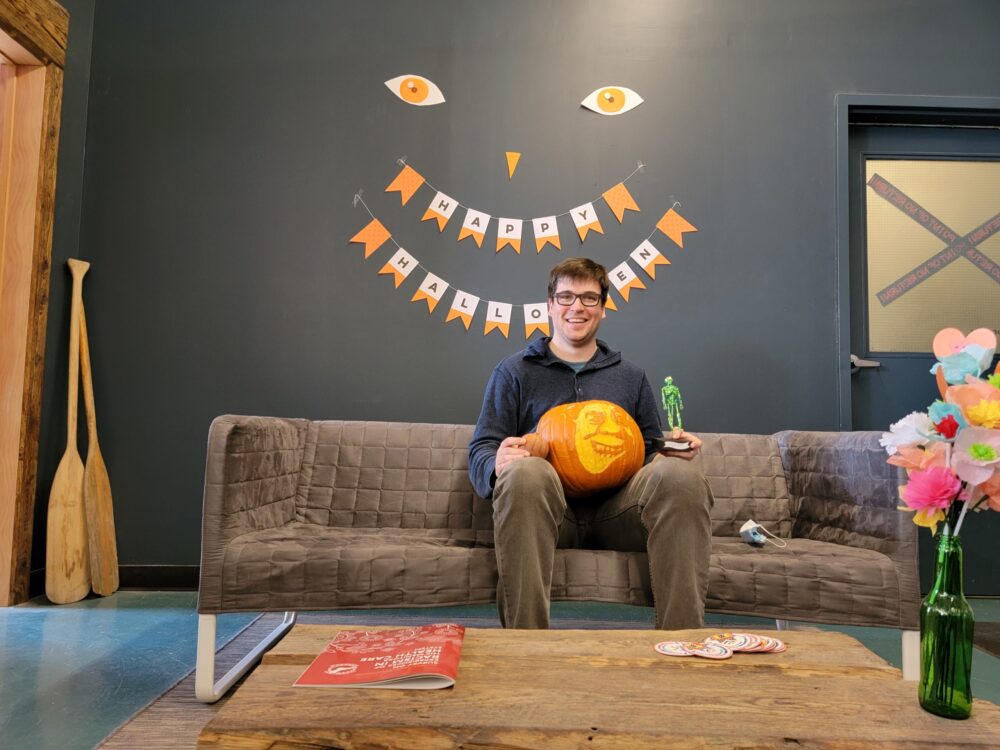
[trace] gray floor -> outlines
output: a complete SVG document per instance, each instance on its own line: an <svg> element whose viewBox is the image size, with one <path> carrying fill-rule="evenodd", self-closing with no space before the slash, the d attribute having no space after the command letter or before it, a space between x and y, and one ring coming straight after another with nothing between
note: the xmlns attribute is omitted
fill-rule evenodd
<svg viewBox="0 0 1000 750"><path fill-rule="evenodd" d="M0 745L6 750L89 750L191 670L194 666L197 623L195 592L153 592L121 591L110 597L88 599L73 605L53 606L42 598L17 607L0 609ZM581 627L596 620L624 627L652 627L652 609L585 602L558 602L553 605L553 627ZM492 605L420 609L338 611L338 619L373 624L420 618L435 622L459 617L470 626L499 627ZM808 623L792 623L793 627L820 627L847 633L896 666L902 664L898 631L870 628L819 626ZM976 649L973 668L974 696L1000 704L1000 660ZM773 629L775 621L758 618L709 615L707 626ZM226 615L219 617L218 640L221 646L253 620L253 615ZM977 621L1000 621L1000 599L973 599Z"/></svg>

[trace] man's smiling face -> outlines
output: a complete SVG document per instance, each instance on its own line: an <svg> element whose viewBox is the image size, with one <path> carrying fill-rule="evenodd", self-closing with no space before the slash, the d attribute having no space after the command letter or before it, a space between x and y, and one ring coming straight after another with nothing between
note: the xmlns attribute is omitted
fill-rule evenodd
<svg viewBox="0 0 1000 750"><path fill-rule="evenodd" d="M603 303L591 307L585 306L579 296L569 305L561 305L553 298L548 299L548 313L552 321L553 329L552 340L560 350L574 350L588 347L596 338L600 322L605 316L605 308ZM601 295L600 283L592 279L575 279L561 276L557 283L555 294L568 292L579 295L585 293Z"/></svg>

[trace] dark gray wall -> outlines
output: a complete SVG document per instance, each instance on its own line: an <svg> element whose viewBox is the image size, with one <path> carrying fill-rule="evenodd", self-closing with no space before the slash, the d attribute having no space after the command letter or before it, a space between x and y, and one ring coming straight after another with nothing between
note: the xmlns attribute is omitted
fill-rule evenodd
<svg viewBox="0 0 1000 750"><path fill-rule="evenodd" d="M681 250L654 236L673 264L602 327L602 337L646 369L653 383L670 373L685 391L685 425L700 431L770 432L786 428L837 429L834 95L839 92L1000 96L1000 49L994 39L1000 8L995 2L620 1L422 2L145 2L101 0L96 6L80 255L94 264L85 286L101 439L114 490L121 561L126 564L196 564L206 436L211 419L224 412L329 418L474 422L483 387L494 362L523 346L523 337L482 336L482 312L468 335L458 323L442 324L450 295L433 316L409 301L419 277L397 290L375 271L392 255L388 245L369 261L348 240L369 218L350 201L358 187L400 242L439 276L486 299L542 301L547 270L559 258L580 253L615 266L645 237L674 195L698 231ZM405 207L383 191L403 154L438 187L464 203L496 215L532 216L562 211L593 198L644 161L649 167L629 185L643 211L619 226L602 205L606 233L579 245L568 219L560 220L565 252L499 253L456 242L460 213L443 234L419 219L432 194L426 187ZM580 108L579 100L599 86L619 83L639 91L646 103L621 117L601 117ZM448 102L428 109L408 106L389 94L382 81L407 73L422 73L440 86ZM54 282L49 371L65 376L65 305ZM47 389L45 444L57 460L61 389ZM507 181L503 151L524 152L515 180Z"/></svg>

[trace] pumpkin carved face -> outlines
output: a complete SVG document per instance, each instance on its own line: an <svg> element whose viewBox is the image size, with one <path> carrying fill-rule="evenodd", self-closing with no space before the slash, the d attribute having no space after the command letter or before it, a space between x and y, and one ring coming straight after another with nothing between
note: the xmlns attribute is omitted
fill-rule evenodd
<svg viewBox="0 0 1000 750"><path fill-rule="evenodd" d="M561 405L548 410L539 421L537 435L543 445L547 447L548 459L560 477L567 495L579 496L623 485L644 464L645 448L641 431L632 417L618 405L605 401L595 400Z"/></svg>

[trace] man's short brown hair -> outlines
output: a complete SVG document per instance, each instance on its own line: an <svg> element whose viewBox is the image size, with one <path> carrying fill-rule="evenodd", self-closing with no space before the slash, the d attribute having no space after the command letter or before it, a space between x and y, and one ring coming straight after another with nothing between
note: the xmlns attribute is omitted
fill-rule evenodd
<svg viewBox="0 0 1000 750"><path fill-rule="evenodd" d="M559 263L551 271L548 286L548 298L553 300L560 278L567 278L578 281L594 280L600 285L602 305L606 302L609 290L609 280L606 268L602 265L588 258L570 258Z"/></svg>

